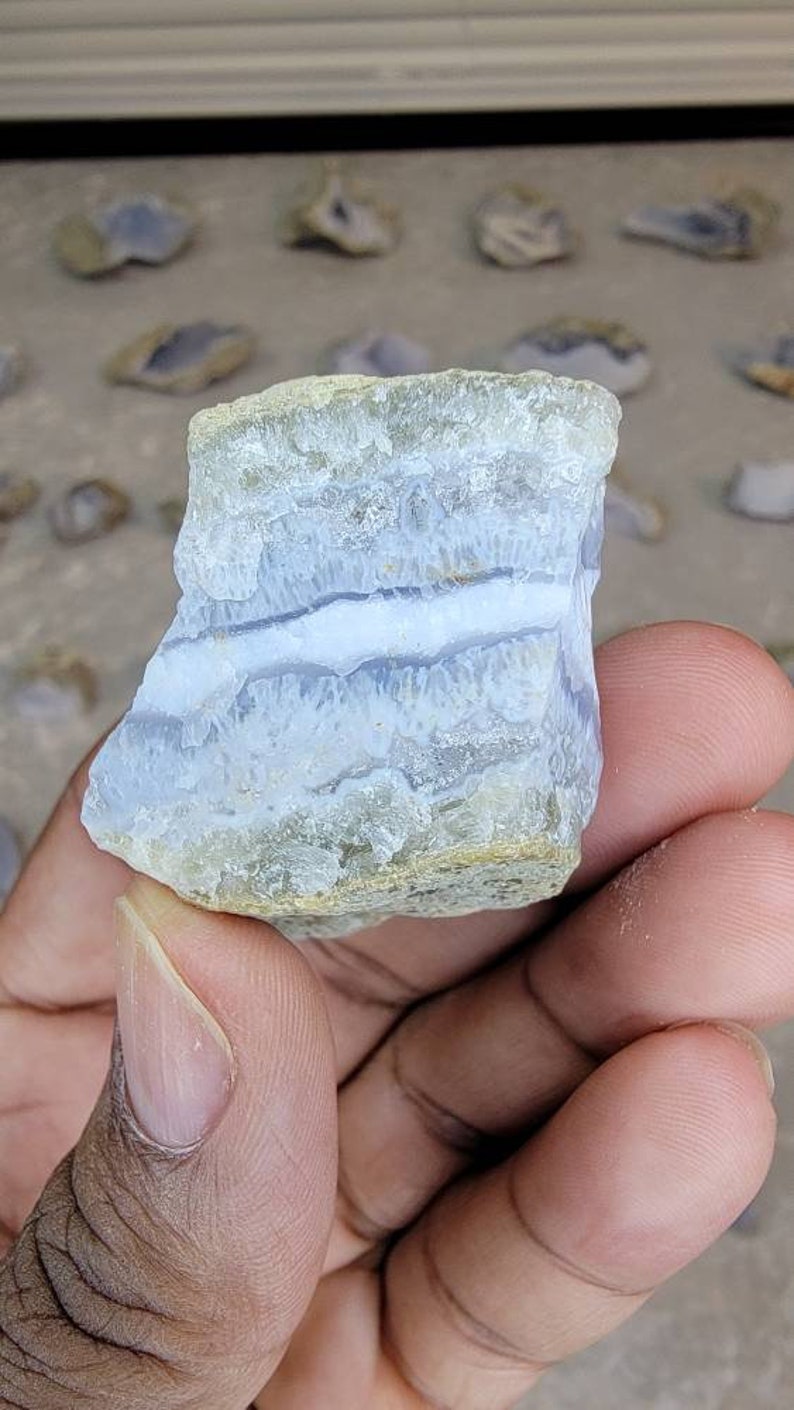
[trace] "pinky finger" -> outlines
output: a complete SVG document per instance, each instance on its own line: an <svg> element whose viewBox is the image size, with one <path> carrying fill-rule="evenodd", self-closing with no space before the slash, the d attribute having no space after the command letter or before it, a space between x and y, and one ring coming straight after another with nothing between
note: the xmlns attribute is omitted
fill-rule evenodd
<svg viewBox="0 0 794 1410"><path fill-rule="evenodd" d="M697 1024L643 1038L615 1056L590 1077L541 1132L502 1166L450 1188L393 1251L386 1272L385 1330L389 1353L410 1385L432 1405L467 1410L509 1410L545 1368L603 1337L637 1310L657 1286L699 1254L740 1214L765 1176L773 1150L775 1126L769 1067L751 1035L730 1025Z"/></svg>

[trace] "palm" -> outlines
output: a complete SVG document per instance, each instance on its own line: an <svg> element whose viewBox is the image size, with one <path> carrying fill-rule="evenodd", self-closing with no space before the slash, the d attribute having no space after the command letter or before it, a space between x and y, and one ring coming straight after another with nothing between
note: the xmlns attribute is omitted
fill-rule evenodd
<svg viewBox="0 0 794 1410"><path fill-rule="evenodd" d="M770 1113L751 1098L757 1074L734 1040L706 1027L659 1031L688 1020L731 1019L753 1026L785 1017L794 1005L794 956L770 955L782 908L794 907L790 863L794 826L789 818L733 813L755 802L785 767L791 744L791 694L753 646L713 629L667 627L618 640L600 654L606 766L599 808L569 902L440 922L396 921L344 943L306 945L304 952L324 986L339 1061L340 1195L324 1278L286 1359L257 1402L262 1409L414 1410L435 1403L473 1409L510 1406L545 1365L606 1333L733 1218L764 1173ZM77 825L77 789L62 805L3 921L0 936L0 1045L13 1059L0 1068L0 1218L10 1232L19 1226L56 1161L78 1136L105 1073L111 1029L110 903L126 882L122 865L95 853Z"/></svg>

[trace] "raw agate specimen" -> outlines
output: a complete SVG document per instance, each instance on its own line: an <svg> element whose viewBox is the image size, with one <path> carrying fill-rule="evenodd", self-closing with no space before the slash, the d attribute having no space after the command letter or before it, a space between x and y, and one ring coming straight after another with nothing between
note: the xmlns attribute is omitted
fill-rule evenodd
<svg viewBox="0 0 794 1410"><path fill-rule="evenodd" d="M104 375L111 383L127 383L169 393L194 393L232 374L250 360L255 348L254 334L243 325L219 325L207 319L184 325L162 324L141 335L116 353L104 366Z"/></svg>
<svg viewBox="0 0 794 1410"><path fill-rule="evenodd" d="M17 714L31 720L46 722L65 720L90 710L98 699L98 686L95 672L84 660L57 646L50 646L41 651L17 670L12 689L11 701Z"/></svg>
<svg viewBox="0 0 794 1410"><path fill-rule="evenodd" d="M621 323L596 319L562 316L536 327L519 337L503 351L499 364L505 372L519 372L536 369L567 377L592 379L619 396L626 396L644 386L651 374L651 362L646 344Z"/></svg>
<svg viewBox="0 0 794 1410"><path fill-rule="evenodd" d="M574 253L577 241L563 210L530 187L515 183L498 189L485 198L475 210L473 224L475 241L482 254L497 264L512 268L529 266L565 258Z"/></svg>
<svg viewBox="0 0 794 1410"><path fill-rule="evenodd" d="M616 465L606 485L605 506L605 524L608 533L613 531L623 536L646 542L655 542L664 537L667 525L667 513L658 499L640 494Z"/></svg>
<svg viewBox="0 0 794 1410"><path fill-rule="evenodd" d="M728 507L736 513L754 519L782 522L794 520L794 461L765 462L748 460L743 462L736 468L725 489L725 500Z"/></svg>
<svg viewBox="0 0 794 1410"><path fill-rule="evenodd" d="M91 479L76 483L61 493L48 509L50 526L55 537L63 543L81 544L103 536L127 520L133 504L126 492L111 482L103 479Z"/></svg>
<svg viewBox="0 0 794 1410"><path fill-rule="evenodd" d="M455 371L388 379L348 376L302 379L194 416L189 433L190 499L174 557L183 598L129 711L93 763L82 819L96 842L200 905L268 918L290 937L341 935L394 914L441 915L522 904L558 892L578 861L580 834L595 804L600 765L597 701L592 661L590 599L598 575L604 479L615 453L619 406L603 387L538 375Z"/></svg>
<svg viewBox="0 0 794 1410"><path fill-rule="evenodd" d="M671 245L704 258L717 259L745 259L759 255L774 233L780 218L780 208L761 192L750 188L741 188L721 198L707 197L690 204L668 205L649 205L638 209L626 218L621 228L625 235Z"/></svg>
<svg viewBox="0 0 794 1410"><path fill-rule="evenodd" d="M197 221L191 210L182 203L149 192L117 199L100 206L89 214L72 214L62 221L55 231L53 246L56 256L70 273L86 278L93 278L114 271L129 262L157 265L167 263L185 248L194 237Z"/></svg>
<svg viewBox="0 0 794 1410"><path fill-rule="evenodd" d="M344 177L334 163L327 163L299 203L291 210L281 224L281 241L290 246L321 245L351 257L372 257L390 253L398 244L401 231L399 215L395 208L371 194L360 182Z"/></svg>
<svg viewBox="0 0 794 1410"><path fill-rule="evenodd" d="M331 373L352 373L371 376L388 377L430 371L431 356L424 346L398 333L372 333L334 344L326 354L322 370Z"/></svg>
<svg viewBox="0 0 794 1410"><path fill-rule="evenodd" d="M794 399L794 333L787 332L781 335L761 338L754 346L728 347L723 350L724 360L729 368L751 383L775 394Z"/></svg>

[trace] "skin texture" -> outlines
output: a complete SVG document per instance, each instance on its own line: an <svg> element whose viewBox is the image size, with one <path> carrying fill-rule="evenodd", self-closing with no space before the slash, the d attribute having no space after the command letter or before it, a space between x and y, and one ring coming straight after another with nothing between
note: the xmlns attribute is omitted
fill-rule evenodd
<svg viewBox="0 0 794 1410"><path fill-rule="evenodd" d="M151 1139L129 1105L134 1084L117 1042L107 1079L114 1013L113 902L132 880L124 865L94 849L77 823L84 771L69 786L0 921L0 1210L7 1253L0 1266L0 1406L50 1410L83 1406L244 1410L255 1397L259 1410L508 1410L549 1365L608 1334L728 1226L757 1191L771 1158L775 1123L762 1054L750 1032L794 1015L794 818L753 810L794 754L794 689L761 648L729 631L697 624L667 624L628 633L598 651L606 766L598 811L585 838L583 861L564 898L528 909L447 920L395 921L347 940L292 947L260 922L197 912L154 883L134 880L127 901L213 1021L234 1066L228 1091L203 1138L174 1154ZM159 1052L165 1089L178 1062Z"/></svg>

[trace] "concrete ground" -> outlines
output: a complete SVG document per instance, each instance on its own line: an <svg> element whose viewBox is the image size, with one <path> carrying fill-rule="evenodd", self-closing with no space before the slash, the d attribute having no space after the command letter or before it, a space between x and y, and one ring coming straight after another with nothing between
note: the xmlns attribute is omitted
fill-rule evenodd
<svg viewBox="0 0 794 1410"><path fill-rule="evenodd" d="M326 344L365 328L393 328L430 345L436 365L473 365L524 328L561 312L622 319L648 340L656 367L650 384L625 404L621 457L627 475L670 507L670 534L655 546L611 537L596 609L600 637L636 622L682 616L727 622L766 642L794 639L794 525L759 525L731 516L720 506L720 487L739 457L791 457L794 405L739 383L720 365L714 347L783 328L794 275L793 144L773 141L720 145L373 153L348 162L403 208L406 232L401 248L389 259L356 263L318 252L284 250L273 239L273 218L313 165L308 157L280 156L0 165L0 343L20 342L30 363L26 383L0 406L0 468L34 474L44 486L43 503L72 481L96 475L114 479L135 498L133 520L103 540L72 549L52 541L42 506L14 524L0 557L0 808L31 843L73 764L124 706L172 611L171 540L159 524L156 502L185 488L184 439L188 416L200 406L313 370ZM794 1381L794 1030L774 1034L781 1130L777 1161L748 1232L732 1233L612 1340L549 1376L531 1401L540 1410L775 1410L790 1402ZM130 269L89 285L70 279L52 261L47 248L54 223L73 208L132 188L182 193L202 213L202 235L186 255L164 270ZM712 266L669 250L616 238L615 222L636 203L751 182L760 185L784 207L784 235L763 261ZM216 391L181 399L102 383L96 368L107 355L153 323L207 317L252 323L262 341L254 362ZM472 204L495 183L522 178L562 201L583 238L581 256L569 263L512 273L481 263L471 248L466 220ZM15 718L2 695L12 669L30 653L51 642L76 650L94 664L100 681L100 703L84 718L45 727ZM794 812L794 777L788 778L771 801Z"/></svg>

